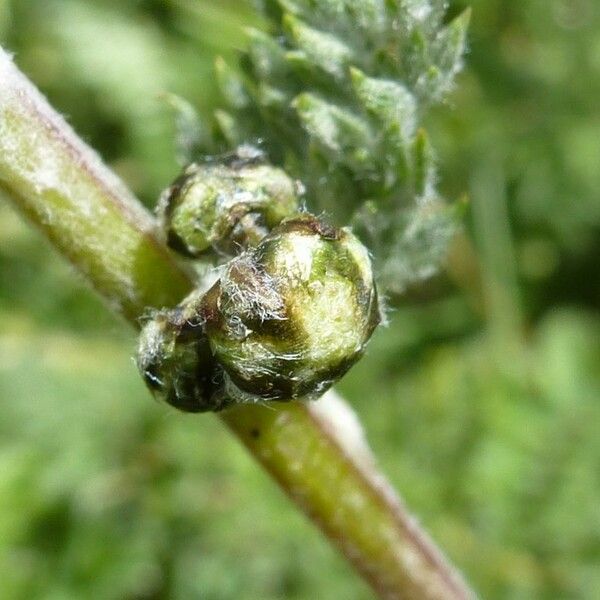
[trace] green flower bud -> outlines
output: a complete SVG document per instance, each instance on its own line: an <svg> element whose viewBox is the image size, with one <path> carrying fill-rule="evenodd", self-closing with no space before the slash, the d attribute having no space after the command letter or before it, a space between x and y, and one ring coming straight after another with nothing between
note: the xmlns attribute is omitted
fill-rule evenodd
<svg viewBox="0 0 600 600"><path fill-rule="evenodd" d="M215 365L207 338L203 334L202 325L194 308L198 299L198 292L193 292L181 305L174 309L159 312L145 325L140 336L137 360L138 367L148 387L156 397L184 411L191 412L201 412L223 408L214 404L217 400L214 392L219 384L219 371Z"/></svg>
<svg viewBox="0 0 600 600"><path fill-rule="evenodd" d="M215 360L224 370L224 392L240 402L318 397L346 372L364 352L365 346L380 318L370 259L367 250L349 230L330 227L312 215L304 214L285 220L257 246L228 263L220 279L201 299L200 315Z"/></svg>
<svg viewBox="0 0 600 600"><path fill-rule="evenodd" d="M257 245L268 232L285 218L297 212L300 185L289 177L281 170L265 163L263 154L252 146L240 146L235 153L222 159L188 166L183 173L163 195L159 203L158 212L170 247L185 256L196 257L214 249L218 254L234 255L244 248Z"/></svg>
<svg viewBox="0 0 600 600"><path fill-rule="evenodd" d="M220 279L205 293L195 291L173 310L161 311L144 326L140 339L137 363L148 386L156 396L182 410L194 412L222 410L231 404L319 397L359 359L381 316L368 251L349 230L330 227L312 215L303 214L285 220L255 247L250 248L223 267Z"/></svg>

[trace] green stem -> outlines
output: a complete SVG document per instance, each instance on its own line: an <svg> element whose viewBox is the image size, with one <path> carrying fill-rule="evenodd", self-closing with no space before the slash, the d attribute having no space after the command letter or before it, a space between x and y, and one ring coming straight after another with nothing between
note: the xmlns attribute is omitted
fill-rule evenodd
<svg viewBox="0 0 600 600"><path fill-rule="evenodd" d="M153 219L96 154L87 147L13 64L11 58L0 49L0 187L22 213L30 219L93 285L115 311L120 312L135 325L148 308L176 304L193 285L193 278L174 260L156 234ZM404 508L384 478L377 470L357 424L342 428L341 423L353 423L354 415L342 402L331 397L312 404L288 403L273 409L255 405L241 407L222 413L222 418L292 498L341 550L383 598L445 599L474 597L455 569L451 567Z"/></svg>

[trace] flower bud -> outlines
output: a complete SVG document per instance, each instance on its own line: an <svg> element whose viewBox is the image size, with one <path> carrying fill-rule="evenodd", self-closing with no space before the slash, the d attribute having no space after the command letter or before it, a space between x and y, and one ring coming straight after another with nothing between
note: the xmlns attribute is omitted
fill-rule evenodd
<svg viewBox="0 0 600 600"><path fill-rule="evenodd" d="M185 412L200 412L222 409L222 405L215 405L218 399L214 392L218 386L220 370L215 366L208 342L194 308L198 297L197 292L193 292L181 305L174 309L162 311L149 320L142 330L138 346L137 365L148 387L156 397Z"/></svg>
<svg viewBox="0 0 600 600"><path fill-rule="evenodd" d="M225 392L240 402L318 397L346 372L364 352L365 346L380 318L370 259L367 250L350 231L328 226L312 215L304 214L285 220L255 248L250 249L227 265L221 278L202 298L200 316L215 359L223 368Z"/></svg>
<svg viewBox="0 0 600 600"><path fill-rule="evenodd" d="M161 198L158 210L166 234L168 246L187 257L197 257L211 250L223 255L234 255L244 248L257 245L268 232L285 218L297 212L300 186L280 169L266 164L262 152L250 146L241 146L235 153L226 157L222 160L190 165Z"/></svg>

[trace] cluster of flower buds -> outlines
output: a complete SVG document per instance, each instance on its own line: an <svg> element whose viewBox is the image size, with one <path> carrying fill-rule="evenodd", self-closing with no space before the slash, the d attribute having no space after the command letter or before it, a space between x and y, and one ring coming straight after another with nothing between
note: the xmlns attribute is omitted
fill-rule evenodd
<svg viewBox="0 0 600 600"><path fill-rule="evenodd" d="M207 291L194 291L175 308L158 312L145 326L141 335L137 362L145 381L156 396L182 410L196 412L220 410L233 404L318 398L360 358L371 335L381 318L369 255L364 245L348 230L331 227L318 218L298 209L298 186L281 171L256 160L248 161L238 155L223 162L191 167L166 193L161 203L162 221L171 247L193 257L212 249L218 254L239 252L220 267L220 279Z"/></svg>

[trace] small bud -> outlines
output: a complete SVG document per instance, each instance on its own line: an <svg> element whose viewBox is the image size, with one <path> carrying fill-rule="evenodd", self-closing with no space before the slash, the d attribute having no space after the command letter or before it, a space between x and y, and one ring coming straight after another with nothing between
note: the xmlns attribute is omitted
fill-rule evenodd
<svg viewBox="0 0 600 600"><path fill-rule="evenodd" d="M287 220L275 229L257 246L230 262L221 278L204 296L200 312L215 360L223 367L227 392L241 402L318 397L346 372L364 352L365 346L380 318L370 261L367 250L351 232L328 226L312 215L305 214Z"/></svg>
<svg viewBox="0 0 600 600"><path fill-rule="evenodd" d="M198 293L194 292L176 309L162 311L154 316L144 327L140 336L137 359L137 364L146 384L155 396L181 410L188 412L201 412L223 408L214 405L215 397L214 392L219 380L219 371L215 366L207 339L204 335L202 327L194 310Z"/></svg>
<svg viewBox="0 0 600 600"><path fill-rule="evenodd" d="M190 165L163 195L160 201L158 211L170 247L187 257L197 257L211 250L223 255L234 255L244 248L257 245L268 232L285 218L298 210L299 184L287 176L282 170L266 164L262 152L250 146L242 146L233 154L223 160Z"/></svg>

